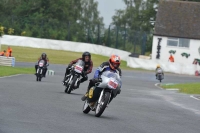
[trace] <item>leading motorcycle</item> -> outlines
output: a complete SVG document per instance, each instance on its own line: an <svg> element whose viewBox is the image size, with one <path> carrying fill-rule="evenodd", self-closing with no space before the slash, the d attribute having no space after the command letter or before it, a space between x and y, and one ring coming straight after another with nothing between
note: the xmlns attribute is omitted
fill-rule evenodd
<svg viewBox="0 0 200 133"><path fill-rule="evenodd" d="M87 114L88 112L89 114L90 110L95 111L95 115L96 117L100 117L106 108L113 98L115 98L118 93L119 93L122 83L119 75L115 73L108 71L104 72L101 74L99 82L96 83L95 86L90 88L88 97L87 98L84 103L83 109L83 113Z"/></svg>
<svg viewBox="0 0 200 133"><path fill-rule="evenodd" d="M70 94L71 92L71 91L75 90L80 82L82 73L83 73L84 69L84 65L85 65L84 61L80 60L78 60L77 63L76 63L71 67L70 74L66 75L66 80L64 81L65 87L65 93L66 93Z"/></svg>

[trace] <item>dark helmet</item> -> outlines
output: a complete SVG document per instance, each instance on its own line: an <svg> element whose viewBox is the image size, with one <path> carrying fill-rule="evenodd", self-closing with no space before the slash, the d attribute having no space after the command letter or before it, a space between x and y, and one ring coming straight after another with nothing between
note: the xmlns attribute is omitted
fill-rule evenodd
<svg viewBox="0 0 200 133"><path fill-rule="evenodd" d="M46 53L42 53L41 57L42 59L46 59L46 55L47 57Z"/></svg>
<svg viewBox="0 0 200 133"><path fill-rule="evenodd" d="M85 60L85 56L89 56L90 60L91 58L91 54L88 52L84 52L82 55L82 59Z"/></svg>

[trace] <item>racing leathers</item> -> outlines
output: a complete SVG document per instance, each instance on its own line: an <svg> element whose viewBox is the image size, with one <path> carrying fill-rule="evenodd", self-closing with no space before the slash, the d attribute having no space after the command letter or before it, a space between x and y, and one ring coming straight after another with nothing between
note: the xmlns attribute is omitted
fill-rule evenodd
<svg viewBox="0 0 200 133"><path fill-rule="evenodd" d="M92 60L89 60L89 62L85 62L84 71L82 74L82 78L79 84L78 83L78 88L80 84L81 83L85 81L89 79L88 78L87 74L91 73L92 72L93 64ZM63 82L64 85L64 81L66 80L66 77L70 72L72 65L74 64L79 60L84 60L82 58L78 58L78 59L71 61L67 68L66 69L65 76Z"/></svg>
<svg viewBox="0 0 200 133"><path fill-rule="evenodd" d="M48 61L49 63L49 59L47 57L45 58L40 57L39 59L38 57L38 61L35 66L35 71L37 72L38 67L38 63L42 60L46 61L45 62L44 67L43 76L45 77L47 70L47 66L49 65Z"/></svg>
<svg viewBox="0 0 200 133"><path fill-rule="evenodd" d="M99 82L100 78L100 76L103 72L107 71L111 71L115 73L119 74L120 78L122 75L122 73L120 68L118 68L114 70L110 68L110 66L109 62L103 62L97 69L95 72L93 79L90 80L87 90L86 95L84 95L81 99L84 101L86 98L89 91L91 87L95 85L95 83ZM120 94L121 90L119 90L118 94Z"/></svg>

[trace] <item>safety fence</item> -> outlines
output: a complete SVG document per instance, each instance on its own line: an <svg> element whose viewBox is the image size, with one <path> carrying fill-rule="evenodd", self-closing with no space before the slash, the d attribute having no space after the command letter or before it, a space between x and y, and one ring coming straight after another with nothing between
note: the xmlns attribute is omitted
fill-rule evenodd
<svg viewBox="0 0 200 133"><path fill-rule="evenodd" d="M80 42L94 44L101 45L122 50L128 51L132 53L136 53L139 55L144 55L146 51L151 51L151 45L152 33L149 31L142 31L131 29L128 27L123 27L110 24L111 25L93 24L86 24L79 21L72 22L67 20L65 21L55 21L47 19L40 19L32 18L21 16L16 16L12 15L8 16L0 15L0 22L6 29L5 33L12 35L32 37L50 39L60 40L67 41Z"/></svg>
<svg viewBox="0 0 200 133"><path fill-rule="evenodd" d="M12 57L0 56L0 66L10 66L14 67L15 65L15 57Z"/></svg>
<svg viewBox="0 0 200 133"><path fill-rule="evenodd" d="M98 55L108 56L108 57L113 54L116 54L120 56L122 60L127 61L127 66L134 68L140 68L150 70L155 70L157 64L160 64L162 68L163 68L165 72L170 72L180 74L185 74L194 75L196 70L200 70L200 69L199 65L192 64L184 65L186 64L176 63L166 62L158 60L152 60L151 57L147 56L140 55L139 58L128 57L132 53L125 51L121 50L99 45L83 43L73 42L67 41L63 41L47 39L43 39L28 37L4 35L1 40L2 44L5 44L13 46L31 47L36 48L42 48L58 50L64 50L68 51L81 52L88 51L94 54L100 54Z"/></svg>

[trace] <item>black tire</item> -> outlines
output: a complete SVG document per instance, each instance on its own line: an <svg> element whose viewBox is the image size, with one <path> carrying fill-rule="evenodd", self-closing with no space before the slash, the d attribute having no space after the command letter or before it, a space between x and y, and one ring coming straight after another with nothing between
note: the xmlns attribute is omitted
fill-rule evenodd
<svg viewBox="0 0 200 133"><path fill-rule="evenodd" d="M39 81L39 79L37 75L36 77L36 81Z"/></svg>
<svg viewBox="0 0 200 133"><path fill-rule="evenodd" d="M162 82L161 78L160 81L161 82Z"/></svg>
<svg viewBox="0 0 200 133"><path fill-rule="evenodd" d="M83 106L83 113L88 114L89 113L91 109L87 103L87 100L86 100ZM87 107L86 108L86 106L87 106Z"/></svg>
<svg viewBox="0 0 200 133"><path fill-rule="evenodd" d="M39 81L41 81L41 77L39 77Z"/></svg>
<svg viewBox="0 0 200 133"><path fill-rule="evenodd" d="M108 104L111 93L109 92L105 92L104 96L102 98L104 99L104 103L100 109L100 110L101 111L97 112L96 113L97 109L96 107L95 113L95 116L98 117L100 117L104 111L107 106L107 104ZM98 104L97 106L99 106Z"/></svg>
<svg viewBox="0 0 200 133"><path fill-rule="evenodd" d="M68 82L67 85L65 87L65 93L67 93L69 87L68 86Z"/></svg>
<svg viewBox="0 0 200 133"><path fill-rule="evenodd" d="M75 82L76 82L78 77L75 75L73 78L72 84L68 87L68 89L67 93L70 94L74 86Z"/></svg>

